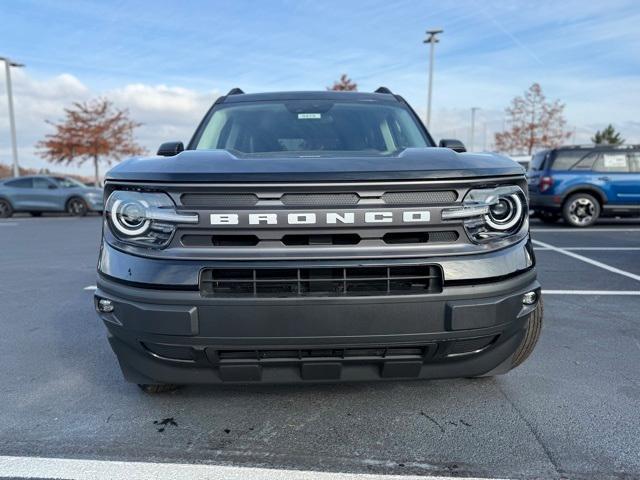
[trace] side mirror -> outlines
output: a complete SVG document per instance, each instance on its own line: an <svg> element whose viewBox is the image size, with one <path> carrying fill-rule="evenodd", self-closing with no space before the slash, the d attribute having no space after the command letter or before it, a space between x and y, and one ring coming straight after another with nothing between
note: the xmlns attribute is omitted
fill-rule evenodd
<svg viewBox="0 0 640 480"><path fill-rule="evenodd" d="M441 139L439 143L439 147L447 148L451 149L456 152L462 153L467 151L464 145L460 140L454 139Z"/></svg>
<svg viewBox="0 0 640 480"><path fill-rule="evenodd" d="M162 156L174 156L185 150L182 142L176 141L172 142L166 142L162 144L157 151L157 155Z"/></svg>

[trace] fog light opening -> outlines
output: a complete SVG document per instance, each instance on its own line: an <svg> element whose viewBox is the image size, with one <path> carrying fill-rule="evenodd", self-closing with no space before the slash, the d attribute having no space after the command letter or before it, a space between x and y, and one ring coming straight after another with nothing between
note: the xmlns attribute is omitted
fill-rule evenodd
<svg viewBox="0 0 640 480"><path fill-rule="evenodd" d="M112 301L107 299L100 299L98 302L98 310L103 313L110 313L114 311L114 305Z"/></svg>
<svg viewBox="0 0 640 480"><path fill-rule="evenodd" d="M531 291L524 294L522 298L522 303L525 305L531 305L535 304L538 298L538 296L536 292L535 291Z"/></svg>

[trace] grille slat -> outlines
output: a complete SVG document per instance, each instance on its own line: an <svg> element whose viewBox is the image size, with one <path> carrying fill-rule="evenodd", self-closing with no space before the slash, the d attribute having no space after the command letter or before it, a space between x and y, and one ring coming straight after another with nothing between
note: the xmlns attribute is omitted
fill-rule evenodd
<svg viewBox="0 0 640 480"><path fill-rule="evenodd" d="M304 268L254 269L203 269L200 280L200 291L203 296L210 297L285 297L308 296L316 297L386 295L414 295L442 292L442 273L439 267L432 265L413 265L411 266Z"/></svg>

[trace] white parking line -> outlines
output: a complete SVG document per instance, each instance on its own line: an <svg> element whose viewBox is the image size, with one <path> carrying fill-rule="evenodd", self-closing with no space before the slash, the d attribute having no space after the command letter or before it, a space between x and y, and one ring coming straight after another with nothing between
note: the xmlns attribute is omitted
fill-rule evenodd
<svg viewBox="0 0 640 480"><path fill-rule="evenodd" d="M640 247L559 247L564 250L573 251L640 251ZM536 251L551 251L554 250L549 248L543 247L534 247Z"/></svg>
<svg viewBox="0 0 640 480"><path fill-rule="evenodd" d="M19 224L16 222L0 222L0 226L15 226Z"/></svg>
<svg viewBox="0 0 640 480"><path fill-rule="evenodd" d="M534 232L543 232L566 233L581 233L604 232L640 232L640 228L577 228L573 229L567 228L532 228L531 231Z"/></svg>
<svg viewBox="0 0 640 480"><path fill-rule="evenodd" d="M599 295L612 296L640 296L640 290L636 291L622 291L600 290L542 290L542 295L584 295L595 296Z"/></svg>
<svg viewBox="0 0 640 480"><path fill-rule="evenodd" d="M640 276L603 263L564 249L559 247L556 247L547 243L532 239L532 242L536 245L547 248L554 251L579 260L617 274L622 275L640 282Z"/></svg>
<svg viewBox="0 0 640 480"><path fill-rule="evenodd" d="M109 479L146 480L150 479L161 480L189 479L226 480L364 480L445 480L453 477L359 474L304 471L208 465L140 462L108 461L27 457L0 456L0 475L4 476L24 478L61 478L77 480L96 480ZM477 478L467 480L483 480Z"/></svg>

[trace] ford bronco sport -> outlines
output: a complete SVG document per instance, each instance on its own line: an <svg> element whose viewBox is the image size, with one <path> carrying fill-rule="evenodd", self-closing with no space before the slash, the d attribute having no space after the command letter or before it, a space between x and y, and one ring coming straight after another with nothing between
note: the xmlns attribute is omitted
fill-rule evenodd
<svg viewBox="0 0 640 480"><path fill-rule="evenodd" d="M313 382L489 376L504 373L523 362L533 350L541 330L542 303L529 234L527 184L521 167L511 160L494 155L465 153L464 146L456 140L441 140L439 148L407 102L383 87L372 93L340 92L302 92L245 94L237 88L214 102L185 150L181 142L163 143L156 157L128 159L111 170L106 177L104 221L95 304L126 379L153 393L181 384L235 382Z"/></svg>

